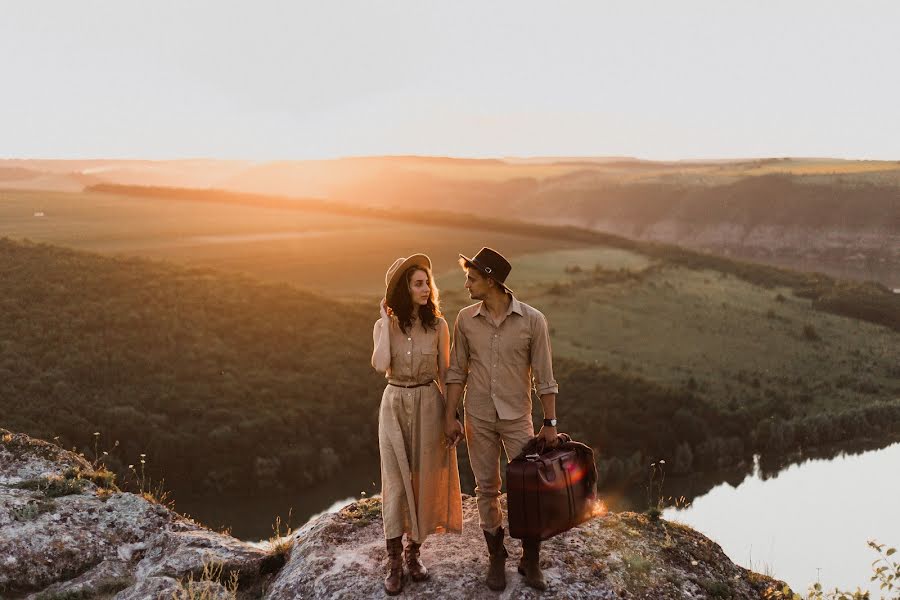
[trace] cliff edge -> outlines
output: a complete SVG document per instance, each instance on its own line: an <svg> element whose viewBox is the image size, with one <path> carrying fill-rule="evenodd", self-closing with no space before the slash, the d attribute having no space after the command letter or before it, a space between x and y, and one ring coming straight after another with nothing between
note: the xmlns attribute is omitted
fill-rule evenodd
<svg viewBox="0 0 900 600"><path fill-rule="evenodd" d="M118 491L102 472L95 471L83 457L43 441L0 429L0 598L114 598L118 600L170 598L265 598L269 599L382 598L385 553L379 499L360 500L337 513L318 517L287 538L272 544L250 544L210 530L141 495ZM402 597L443 598L643 598L647 599L760 598L779 582L734 565L717 544L686 526L633 513L605 514L543 544L542 565L551 588L542 594L526 587L515 569L522 548L517 540L507 540L509 585L503 593L490 592L483 583L487 559L474 498L464 497L464 530L462 535L434 535L425 542L421 555L431 574L429 581L406 584Z"/></svg>

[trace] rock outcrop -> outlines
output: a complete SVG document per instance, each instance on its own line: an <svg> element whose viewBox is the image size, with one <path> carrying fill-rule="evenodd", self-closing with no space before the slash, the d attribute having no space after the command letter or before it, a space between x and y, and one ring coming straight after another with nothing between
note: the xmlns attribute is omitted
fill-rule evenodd
<svg viewBox="0 0 900 600"><path fill-rule="evenodd" d="M143 496L111 489L85 459L46 442L0 430L0 598L105 598L128 599L186 598L270 598L274 600L332 598L381 598L385 555L379 499L363 499L336 513L320 517L270 547L246 543L208 529ZM526 587L514 568L521 552L519 541L507 539L509 587L501 594L489 591L482 582L487 563L474 498L464 497L464 534L431 536L422 547L422 559L430 569L431 579L421 583L406 582L406 597L441 598L759 598L777 582L734 565L717 544L685 526L635 513L605 514L543 544L542 565L551 588L542 594Z"/></svg>

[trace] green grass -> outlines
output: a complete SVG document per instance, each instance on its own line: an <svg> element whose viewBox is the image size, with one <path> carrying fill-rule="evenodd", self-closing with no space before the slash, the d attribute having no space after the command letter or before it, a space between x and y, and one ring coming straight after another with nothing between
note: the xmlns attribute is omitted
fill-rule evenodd
<svg viewBox="0 0 900 600"><path fill-rule="evenodd" d="M13 486L20 489L31 490L41 492L46 498L50 499L69 495L80 494L88 484L86 479L52 476L26 480Z"/></svg>
<svg viewBox="0 0 900 600"><path fill-rule="evenodd" d="M648 257L639 253L605 246L594 246L582 248L562 250L535 251L514 257L514 267L507 281L508 285L519 295L525 294L535 288L545 287L548 282L567 284L584 279L584 274L578 271L593 271L598 265L607 270L617 270L621 269L636 270L649 266L653 261ZM455 285L461 286L463 279L459 266L452 270L435 274L439 281L451 281Z"/></svg>
<svg viewBox="0 0 900 600"><path fill-rule="evenodd" d="M638 279L612 283L594 282L590 271L573 280L562 293L551 293L551 288L533 289L522 299L542 309L550 321L554 354L632 373L670 387L691 389L717 403L741 405L774 394L809 398L799 409L809 413L900 396L896 355L898 334L887 328L812 309L811 301L799 298L784 289L767 289L718 272L671 267L649 271ZM527 262L516 267L527 271ZM558 268L559 277L569 274Z"/></svg>
<svg viewBox="0 0 900 600"><path fill-rule="evenodd" d="M367 525L377 518L381 516L382 505L380 499L376 498L364 498L344 508L339 513L341 517L357 526L362 527Z"/></svg>

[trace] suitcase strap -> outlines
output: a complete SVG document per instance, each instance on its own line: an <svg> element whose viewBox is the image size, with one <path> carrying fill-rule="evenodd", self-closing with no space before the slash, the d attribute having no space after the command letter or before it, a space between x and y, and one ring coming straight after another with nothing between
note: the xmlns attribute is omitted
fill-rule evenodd
<svg viewBox="0 0 900 600"><path fill-rule="evenodd" d="M564 475L566 484L566 488L568 491L567 497L569 506L569 515L570 517L569 522L574 524L577 520L575 500L570 472L565 463L561 461L561 469Z"/></svg>
<svg viewBox="0 0 900 600"><path fill-rule="evenodd" d="M540 494L536 492L540 489L539 474L539 469L523 469L523 490L531 490L531 493L523 494L523 512L525 519L526 531L530 532L535 537L539 537L541 526ZM529 502L524 499L531 498L534 502Z"/></svg>

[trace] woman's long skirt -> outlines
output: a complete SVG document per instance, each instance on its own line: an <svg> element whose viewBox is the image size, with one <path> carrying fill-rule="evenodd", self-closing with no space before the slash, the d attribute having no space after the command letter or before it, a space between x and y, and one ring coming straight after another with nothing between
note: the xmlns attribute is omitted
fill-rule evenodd
<svg viewBox="0 0 900 600"><path fill-rule="evenodd" d="M381 469L384 531L386 540L406 534L415 542L422 543L429 534L437 532L462 532L462 509L456 448L448 449L443 432L444 414L444 400L434 384L426 387L404 388L388 385L383 394L379 417L379 438Z"/></svg>

